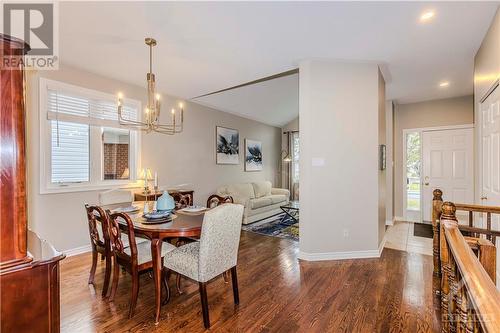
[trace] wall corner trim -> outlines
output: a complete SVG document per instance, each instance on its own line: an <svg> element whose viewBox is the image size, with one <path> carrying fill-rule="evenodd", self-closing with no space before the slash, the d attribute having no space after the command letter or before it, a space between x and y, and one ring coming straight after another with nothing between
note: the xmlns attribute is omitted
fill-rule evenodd
<svg viewBox="0 0 500 333"><path fill-rule="evenodd" d="M70 249L63 251L66 256L69 257L85 253L90 252L91 252L92 249L90 244L88 245L86 245Z"/></svg>
<svg viewBox="0 0 500 333"><path fill-rule="evenodd" d="M372 250L358 251L335 252L317 253L310 253L299 251L298 258L302 260L309 261L339 260L351 259L380 258L381 250L384 242L381 242L382 247L381 249Z"/></svg>

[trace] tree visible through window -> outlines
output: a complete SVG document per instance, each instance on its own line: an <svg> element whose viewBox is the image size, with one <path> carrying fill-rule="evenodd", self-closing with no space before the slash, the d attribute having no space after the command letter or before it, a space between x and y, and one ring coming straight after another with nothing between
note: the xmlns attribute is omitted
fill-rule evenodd
<svg viewBox="0 0 500 333"><path fill-rule="evenodd" d="M420 209L420 181L421 159L421 142L420 133L417 132L407 133L406 140L406 167L407 189L407 209L419 211Z"/></svg>

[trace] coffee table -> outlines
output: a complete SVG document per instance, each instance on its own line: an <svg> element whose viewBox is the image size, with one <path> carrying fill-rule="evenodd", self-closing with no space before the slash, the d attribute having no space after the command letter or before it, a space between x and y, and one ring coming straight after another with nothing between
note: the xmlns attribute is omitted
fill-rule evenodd
<svg viewBox="0 0 500 333"><path fill-rule="evenodd" d="M290 201L289 203L281 206L280 207L286 215L283 217L281 221L283 221L286 216L288 216L293 219L295 223L299 223L299 214L300 208L299 201Z"/></svg>

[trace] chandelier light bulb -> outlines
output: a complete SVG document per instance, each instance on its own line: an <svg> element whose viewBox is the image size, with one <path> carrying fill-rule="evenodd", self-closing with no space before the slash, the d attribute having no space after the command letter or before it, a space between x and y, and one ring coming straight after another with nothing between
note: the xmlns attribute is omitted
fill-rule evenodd
<svg viewBox="0 0 500 333"><path fill-rule="evenodd" d="M161 96L159 95L161 94L156 94L156 100L159 101Z"/></svg>

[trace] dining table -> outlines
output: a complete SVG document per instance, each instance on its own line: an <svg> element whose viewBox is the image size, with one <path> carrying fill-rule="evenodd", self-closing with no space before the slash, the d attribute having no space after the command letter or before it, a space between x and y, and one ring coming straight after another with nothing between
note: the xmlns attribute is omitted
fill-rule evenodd
<svg viewBox="0 0 500 333"><path fill-rule="evenodd" d="M205 210L194 212L186 212L182 210L177 210L171 215L171 219L164 222L157 223L147 220L143 215L143 210L144 204L148 205L151 212L153 203L152 201L133 201L135 202L113 204L102 206L103 209L113 212L123 211L130 206L136 206L138 210L131 212L127 212L133 222L135 235L147 238L151 241L151 253L153 265L153 274L155 290L155 324L159 323L161 304L161 290L162 268L161 251L163 241L180 237L200 237ZM126 230L127 226L124 221L120 221L120 228Z"/></svg>

